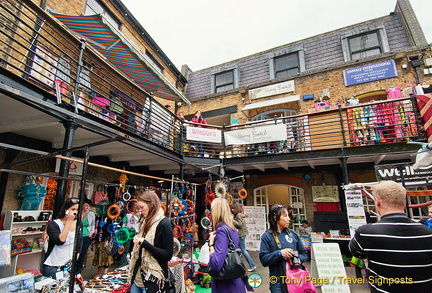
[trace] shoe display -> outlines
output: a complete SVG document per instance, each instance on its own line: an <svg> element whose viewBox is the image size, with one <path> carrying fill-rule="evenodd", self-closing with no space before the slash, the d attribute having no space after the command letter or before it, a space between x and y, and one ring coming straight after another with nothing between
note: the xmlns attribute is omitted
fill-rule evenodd
<svg viewBox="0 0 432 293"><path fill-rule="evenodd" d="M248 268L248 272L252 272L256 271L256 267L256 266L249 269Z"/></svg>

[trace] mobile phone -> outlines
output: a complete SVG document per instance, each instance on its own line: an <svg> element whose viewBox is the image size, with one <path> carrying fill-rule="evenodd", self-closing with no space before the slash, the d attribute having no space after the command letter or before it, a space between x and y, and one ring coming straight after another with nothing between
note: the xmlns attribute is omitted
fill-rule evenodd
<svg viewBox="0 0 432 293"><path fill-rule="evenodd" d="M71 215L76 216L76 213L68 210L64 213L67 215Z"/></svg>

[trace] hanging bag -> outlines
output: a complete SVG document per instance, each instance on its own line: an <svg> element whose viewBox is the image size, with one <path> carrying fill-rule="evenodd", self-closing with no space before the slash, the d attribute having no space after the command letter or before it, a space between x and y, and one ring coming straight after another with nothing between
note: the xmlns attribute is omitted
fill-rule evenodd
<svg viewBox="0 0 432 293"><path fill-rule="evenodd" d="M286 262L286 280L293 280L293 282L287 282L287 288L289 293L316 293L317 291L315 286L311 280L312 280L308 271L305 267L301 268L302 266L298 268L292 268L289 262Z"/></svg>
<svg viewBox="0 0 432 293"><path fill-rule="evenodd" d="M224 263L220 271L216 272L210 268L209 272L207 273L217 280L230 280L242 277L246 273L246 269L241 257L241 249L235 249L235 245L233 241L230 233L227 227L223 226L227 233L229 239L229 243L227 255L225 258Z"/></svg>

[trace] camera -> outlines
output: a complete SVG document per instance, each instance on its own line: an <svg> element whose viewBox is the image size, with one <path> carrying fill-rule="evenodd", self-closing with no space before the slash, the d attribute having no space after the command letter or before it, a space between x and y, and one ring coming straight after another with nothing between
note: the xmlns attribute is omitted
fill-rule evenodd
<svg viewBox="0 0 432 293"><path fill-rule="evenodd" d="M299 256L298 251L294 251L294 256L292 258L292 263L291 268L293 269L300 268L301 264L301 262Z"/></svg>

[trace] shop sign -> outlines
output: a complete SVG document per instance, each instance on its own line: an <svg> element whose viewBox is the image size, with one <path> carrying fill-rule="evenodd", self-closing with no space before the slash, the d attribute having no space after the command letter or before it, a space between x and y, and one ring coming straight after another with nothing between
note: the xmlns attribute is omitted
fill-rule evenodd
<svg viewBox="0 0 432 293"><path fill-rule="evenodd" d="M345 84L345 86L348 86L370 82L390 78L397 76L397 72L396 65L394 60L390 60L382 62L354 68L344 70L343 73Z"/></svg>
<svg viewBox="0 0 432 293"><path fill-rule="evenodd" d="M83 164L81 163L76 162L72 161L68 161L69 167L69 174L72 175L82 175L83 168ZM61 159L56 159L56 163L55 170L56 173L59 173L61 161ZM83 160L79 158L75 158L73 159L81 160Z"/></svg>
<svg viewBox="0 0 432 293"><path fill-rule="evenodd" d="M268 142L277 141L283 141L287 139L287 133L285 124L280 124L276 125L271 125L255 127L248 128L226 132L224 133L225 141L225 145L231 145L252 144Z"/></svg>
<svg viewBox="0 0 432 293"><path fill-rule="evenodd" d="M321 186L312 186L312 192L313 202L339 202L339 198L338 187L337 185L325 185Z"/></svg>
<svg viewBox="0 0 432 293"><path fill-rule="evenodd" d="M288 81L263 87L258 88L249 90L248 92L249 98L250 100L281 94L295 91L295 87L294 80L289 80L291 81Z"/></svg>
<svg viewBox="0 0 432 293"><path fill-rule="evenodd" d="M334 292L350 292L346 271L343 262L342 257L338 243L313 243L312 246L311 271L312 281L317 286L321 286L321 293ZM363 280L362 278L357 281Z"/></svg>
<svg viewBox="0 0 432 293"><path fill-rule="evenodd" d="M378 181L385 180L392 180L398 182L402 182L402 177L405 182L424 181L429 181L432 177L432 168L426 169L414 170L411 165L406 163L396 164L376 165L375 170L376 176Z"/></svg>
<svg viewBox="0 0 432 293"><path fill-rule="evenodd" d="M220 130L207 128L197 127L187 126L186 131L187 129L186 135L187 133L187 140L197 141L208 142L217 143L221 143L222 141L221 131Z"/></svg>

